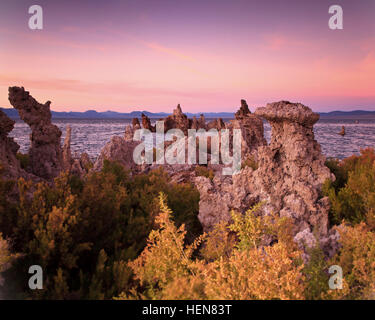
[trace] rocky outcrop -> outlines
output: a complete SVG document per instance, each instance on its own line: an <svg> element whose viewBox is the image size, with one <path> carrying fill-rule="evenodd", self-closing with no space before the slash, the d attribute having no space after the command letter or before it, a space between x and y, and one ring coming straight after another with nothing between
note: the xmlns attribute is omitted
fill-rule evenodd
<svg viewBox="0 0 375 320"><path fill-rule="evenodd" d="M62 152L63 162L63 169L66 171L70 171L73 161L72 155L71 152L71 127L67 125L65 138Z"/></svg>
<svg viewBox="0 0 375 320"><path fill-rule="evenodd" d="M24 171L21 169L20 164L16 156L17 152L20 148L13 138L7 136L13 130L15 122L6 116L6 114L0 109L0 169L1 167L0 175L7 179L15 179L19 177L24 174Z"/></svg>
<svg viewBox="0 0 375 320"><path fill-rule="evenodd" d="M206 127L206 122L205 118L203 114L201 114L199 119L198 122L198 126L199 130L200 128L205 129Z"/></svg>
<svg viewBox="0 0 375 320"><path fill-rule="evenodd" d="M313 126L319 119L319 114L312 112L310 108L298 103L291 103L287 101L283 101L270 104L263 108L258 108L255 113L269 122L273 131L270 145L259 149L258 157L259 161L259 168L256 172L254 183L260 187L264 195L269 199L270 209L279 212L281 216L291 217L295 222L295 231L297 239L302 237L300 233L306 238L309 233L315 233L323 246L329 245L329 233L328 218L329 202L327 198L321 198L320 193L322 185L326 179L336 179L325 165L325 158L318 143L314 138Z"/></svg>
<svg viewBox="0 0 375 320"><path fill-rule="evenodd" d="M200 193L199 212L198 217L205 231L211 230L214 225L221 221L229 222L231 217L230 212L232 209L237 211L244 212L259 201L259 197L253 185L249 184L249 182L252 178L253 174L253 168L247 167L240 171L242 173L232 176L222 176L219 171L217 171L213 180L201 176L194 178L194 183Z"/></svg>
<svg viewBox="0 0 375 320"><path fill-rule="evenodd" d="M86 152L84 152L80 155L79 160L79 162L82 169L87 173L93 166L93 164L89 156Z"/></svg>
<svg viewBox="0 0 375 320"><path fill-rule="evenodd" d="M198 120L197 120L196 116L193 116L192 122L191 125L191 129L193 129L198 130L199 128Z"/></svg>
<svg viewBox="0 0 375 320"><path fill-rule="evenodd" d="M217 129L219 131L225 129L226 129L226 127L224 122L221 117L217 119L211 121L207 124L207 128L208 130L213 129Z"/></svg>
<svg viewBox="0 0 375 320"><path fill-rule="evenodd" d="M9 100L12 106L17 109L21 119L29 125L32 131L31 136L31 146L29 151L30 165L32 173L45 179L50 180L59 175L59 174L63 168L63 162L62 151L60 143L61 132L56 126L51 123L50 100L43 104L38 103L23 87L9 87Z"/></svg>
<svg viewBox="0 0 375 320"><path fill-rule="evenodd" d="M147 129L151 131L151 132L155 132L155 126L153 126L151 125L151 121L146 115L142 113L141 118L142 116L142 127L145 129Z"/></svg>
<svg viewBox="0 0 375 320"><path fill-rule="evenodd" d="M244 168L239 174L232 177L215 177L212 182L208 179L200 177L196 179L195 183L200 192L200 207L199 218L205 230L209 230L213 225L222 220L229 220L229 210L234 209L243 212L257 202L265 201L264 213L277 212L282 216L287 216L294 220L294 232L296 241L307 246L314 246L313 238L317 237L320 244L328 254L332 254L335 249L337 234L329 229L328 218L329 202L327 198L321 198L320 193L322 185L326 179L335 179L325 164L325 158L322 154L320 146L314 138L313 125L319 120L319 115L311 111L311 109L301 104L296 104L285 101L281 101L256 110L255 115L263 118L270 122L272 130L272 137L270 145L258 146L258 169ZM238 116L245 119L249 116L244 106Z"/></svg>
<svg viewBox="0 0 375 320"><path fill-rule="evenodd" d="M241 146L241 156L243 160L247 159L251 156L256 156L256 154L258 147L263 146L267 144L266 140L264 137L264 130L263 121L257 116L251 113L245 100L241 100L241 105L240 109L236 112L234 120L229 121L226 127L231 131L230 140L230 149L232 150L233 133L233 129L241 130L242 139Z"/></svg>
<svg viewBox="0 0 375 320"><path fill-rule="evenodd" d="M62 152L63 156L63 170L73 175L77 176L82 177L87 174L93 165L87 153L84 152L80 155L76 153L73 158L71 151L71 127L67 125L65 138Z"/></svg>
<svg viewBox="0 0 375 320"><path fill-rule="evenodd" d="M179 129L183 131L186 136L188 135L188 129L193 129L197 130L202 129L211 129L213 128L218 130L225 129L225 124L221 118L214 120L207 124L205 118L203 114L201 114L198 120L194 115L193 119L189 119L182 111L180 104L178 104L176 108L171 115L159 120L164 122L164 131L166 132L172 129ZM151 120L147 116L142 113L142 127L151 131L151 132L155 132L155 126L151 126ZM132 126L133 130L140 129L140 124L138 118L132 118Z"/></svg>
<svg viewBox="0 0 375 320"><path fill-rule="evenodd" d="M103 148L99 156L95 162L93 169L96 171L102 170L105 160L114 161L119 163L123 165L126 169L130 170L134 173L136 173L143 169L133 161L133 153L134 149L140 142L137 141L127 140L125 138L118 136L114 136Z"/></svg>
<svg viewBox="0 0 375 320"><path fill-rule="evenodd" d="M201 114L199 119L196 118L190 119L183 113L180 105L174 110L172 115L160 120L164 122L164 131L166 132L172 129L180 129L187 137L189 128L197 130L202 129L207 130L214 129L218 130L220 135L221 130L228 128L230 132L229 149L233 151L233 129L237 129L241 130L242 136L242 144L241 149L243 158L250 154L254 154L260 145L265 145L266 141L263 136L263 123L261 119L250 112L245 100L241 100L241 107L236 115L236 119L227 125L221 118L213 120L206 124L205 118L203 114ZM131 141L135 131L138 127L139 123L136 118L132 120L132 125L127 126L125 130L125 140ZM142 115L142 124L143 128L148 129L154 132L154 128L151 124L151 120L144 115ZM208 163L210 164L211 155L212 139L208 133L207 140L207 153ZM172 142L165 141L164 146L166 149ZM196 141L198 146L199 140L197 137ZM219 145L221 145L221 141L219 141ZM220 167L224 167L223 163Z"/></svg>
<svg viewBox="0 0 375 320"><path fill-rule="evenodd" d="M203 114L201 114L199 119L196 118L196 116L193 116L192 123L191 121L190 129L194 129L197 130L202 129L206 129L206 123L205 118Z"/></svg>
<svg viewBox="0 0 375 320"><path fill-rule="evenodd" d="M133 118L132 121L132 127L136 129L138 129L142 126L140 126L140 123L138 119L139 118Z"/></svg>
<svg viewBox="0 0 375 320"><path fill-rule="evenodd" d="M243 119L251 114L251 113L247 104L246 100L242 99L241 100L241 104L240 108L235 114L235 119L239 120Z"/></svg>
<svg viewBox="0 0 375 320"><path fill-rule="evenodd" d="M134 133L136 129L135 130L134 126L130 125L126 125L125 128L125 132L124 139L128 141L133 141Z"/></svg>
<svg viewBox="0 0 375 320"><path fill-rule="evenodd" d="M188 130L191 126L192 122L190 122L186 115L183 113L180 104L178 104L176 108L176 109L173 110L173 114L169 116L164 119L164 123L165 131L167 131L174 128L177 128L183 131L186 136L188 134Z"/></svg>

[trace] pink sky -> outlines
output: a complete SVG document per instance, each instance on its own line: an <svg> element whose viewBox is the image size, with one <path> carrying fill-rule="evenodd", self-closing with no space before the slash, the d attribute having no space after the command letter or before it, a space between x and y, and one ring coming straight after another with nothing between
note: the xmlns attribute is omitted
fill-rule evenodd
<svg viewBox="0 0 375 320"><path fill-rule="evenodd" d="M0 107L10 107L7 97L8 86L24 86L39 102L52 101L51 108L56 111L112 110L122 112L141 110L170 112L179 102L185 112L236 111L241 98L246 99L251 108L282 99L301 102L319 111L365 109L375 111L375 6L373 1L339 1L344 7L344 30L331 31L328 27L330 1L208 1L187 1L183 5L175 1L109 1L55 2L39 1L44 10L44 30L30 31L27 26L29 1L8 1L0 4Z"/></svg>

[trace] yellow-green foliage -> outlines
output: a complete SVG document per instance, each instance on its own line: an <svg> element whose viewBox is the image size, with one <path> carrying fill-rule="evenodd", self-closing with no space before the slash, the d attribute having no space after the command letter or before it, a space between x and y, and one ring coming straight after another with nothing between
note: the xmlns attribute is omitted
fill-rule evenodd
<svg viewBox="0 0 375 320"><path fill-rule="evenodd" d="M256 215L262 204L262 202L247 211L245 215L238 213L232 212L233 223L229 226L230 230L236 233L238 241L228 260L221 258L207 266L210 270L205 277L206 287L206 295L211 299L302 299L304 290L304 277L302 273L303 265L301 256L303 252L298 250L292 239L291 229L292 225L288 218L281 218L274 214L269 216ZM278 241L272 245L264 245L271 241Z"/></svg>
<svg viewBox="0 0 375 320"><path fill-rule="evenodd" d="M4 272L7 268L8 270L9 266L12 257L9 249L9 245L7 241L3 239L1 232L0 234L0 287L2 286L3 278L2 280L1 273Z"/></svg>
<svg viewBox="0 0 375 320"><path fill-rule="evenodd" d="M208 169L207 167L201 166L196 166L195 168L195 172L196 176L203 176L210 179L211 180L213 180L214 176L214 173L212 169Z"/></svg>
<svg viewBox="0 0 375 320"><path fill-rule="evenodd" d="M262 248L253 248L240 251L235 249L228 261L221 259L208 265L205 280L205 292L208 298L213 299L303 299L304 285L304 276L302 273L303 265L301 262L301 252L292 250L284 243L280 242L273 245Z"/></svg>
<svg viewBox="0 0 375 320"><path fill-rule="evenodd" d="M29 155L27 154L23 154L19 152L16 154L16 158L19 160L21 168L26 170L28 168L29 164Z"/></svg>
<svg viewBox="0 0 375 320"><path fill-rule="evenodd" d="M58 299L72 299L85 298L108 299L128 289L131 282L131 271L127 264L128 260L136 258L146 245L147 236L154 226L154 219L158 209L157 198L160 190L168 194L168 204L177 212L174 221L178 226L186 222L187 238L192 240L201 233L201 227L197 218L199 197L198 191L189 184L171 184L167 175L161 170L131 177L120 164L105 162L103 171L90 173L84 180L65 174L55 179L54 185L45 183L33 184L22 179L18 181L19 196L18 203L11 205L2 192L0 196L0 229L6 237L11 238L14 251L22 254L22 258L8 272L10 276L6 286L13 286L13 294L19 290L19 294L13 298L28 296L35 298ZM23 292L28 275L23 271L24 265L40 264L44 271L44 290L37 292ZM8 184L0 179L0 188L5 189ZM18 280L13 282L12 277Z"/></svg>
<svg viewBox="0 0 375 320"><path fill-rule="evenodd" d="M309 262L304 266L303 272L306 278L306 285L304 295L307 300L317 300L324 299L325 295L329 289L328 284L329 278L328 274L328 270L329 266L324 255L323 251L318 244L315 248L307 248L308 253L310 257Z"/></svg>
<svg viewBox="0 0 375 320"><path fill-rule="evenodd" d="M358 223L365 220L367 213L373 214L375 209L375 153L373 149L361 150L361 156L353 156L342 161L332 160L327 163L330 168L337 178L335 182L326 181L323 189L323 193L330 198L331 204L330 217L332 222L338 224L344 219L350 222Z"/></svg>
<svg viewBox="0 0 375 320"><path fill-rule="evenodd" d="M206 239L205 243L200 252L203 258L208 261L213 261L221 257L225 258L229 258L232 251L235 245L235 234L229 230L228 223L224 222L220 222L214 226L213 230L208 233Z"/></svg>
<svg viewBox="0 0 375 320"><path fill-rule="evenodd" d="M0 180L0 272L9 267L2 275L4 282L3 293L12 298L77 299L109 299L115 297L124 299L374 299L375 267L375 178L375 152L365 149L361 154L341 161L331 160L328 164L338 178L335 183L327 182L323 191L330 196L332 204L331 218L339 225L341 249L328 262L319 246L307 251L310 257L305 265L302 261L303 252L293 240L293 222L288 218L281 218L276 214L263 215L260 211L261 202L243 214L231 212L231 223L219 223L207 235L203 234L197 217L199 192L190 184L172 184L163 170L132 176L119 164L106 161L101 172L92 172L83 179L63 174L51 184L43 183L36 184L22 179L18 181L18 201L10 200L9 193L15 182ZM29 277L24 266L40 264L44 271L44 290L24 290ZM344 273L344 290L329 290L327 268L334 264L342 266Z"/></svg>
<svg viewBox="0 0 375 320"><path fill-rule="evenodd" d="M268 240L276 239L280 242L283 242L293 247L295 246L291 232L293 227L291 220L285 217L281 218L276 214L266 215L256 215L260 208L262 207L263 203L259 203L250 209L243 215L241 213L237 213L233 211L231 213L233 224L229 226L229 229L237 234L239 240L236 246L239 250L244 250L250 248L255 248L260 246L268 237Z"/></svg>
<svg viewBox="0 0 375 320"><path fill-rule="evenodd" d="M276 215L262 216L256 214L261 204L251 209L244 215L232 213L233 223L228 226L224 223L219 224L205 238L204 243L200 246L201 258L190 249L200 248L196 243L192 248L185 245L184 238L185 232L184 227L176 228L171 220L172 211L165 205L165 197L160 197L161 212L158 219L160 227L150 234L148 246L137 259L129 264L140 283L127 293L120 295L122 299L136 298L141 299L366 299L375 299L375 234L371 228L363 222L353 227L343 225L339 227L341 250L328 262L319 246L308 250L310 258L306 266L302 261L302 252L293 241L291 232L292 224L289 218L281 218ZM329 276L327 272L328 267L335 264L342 266L344 274L343 290L330 290L328 286ZM230 235L234 232L237 238L235 245ZM202 238L197 239L199 245ZM271 241L268 245L264 244Z"/></svg>
<svg viewBox="0 0 375 320"><path fill-rule="evenodd" d="M331 265L335 264L341 266L343 270L343 275L349 290L341 292L341 298L352 299L375 299L375 234L363 221L353 227L352 226L342 225L338 228L340 235L340 241L341 247L340 251L332 260Z"/></svg>
<svg viewBox="0 0 375 320"><path fill-rule="evenodd" d="M156 222L160 227L156 230L151 231L148 240L147 246L138 258L129 264L133 271L136 279L140 281L140 285L147 288L146 294L151 298L160 298L157 288L161 290L178 277L194 275L194 262L191 260L193 252L201 242L202 238L198 237L192 245L185 246L185 240L186 232L184 224L177 228L171 220L171 210L167 207L165 195L161 194L159 198L161 212L156 218Z"/></svg>
<svg viewBox="0 0 375 320"><path fill-rule="evenodd" d="M242 168L249 167L253 169L253 170L257 170L258 168L258 163L255 159L254 156L250 156L242 162L241 167Z"/></svg>
<svg viewBox="0 0 375 320"><path fill-rule="evenodd" d="M183 226L176 228L170 219L172 212L165 204L165 197L161 196L160 201L161 211L157 220L160 225L158 229L150 233L148 245L138 258L129 264L139 282L139 288L134 288L132 293L142 291L138 298L179 299L303 299L304 285L303 265L301 257L302 252L295 247L290 245L289 238L281 231L279 241L271 246L261 246L258 233L252 236L253 226L260 225L272 235L279 234L272 232L276 226L281 226L285 232L287 224L284 219L277 219L276 215L271 218L256 218L253 214L259 207L250 210L247 216L242 218L238 215L234 215L235 219L231 229L236 232L240 244L229 253L225 245L217 251L217 259L210 261L214 255L209 256L210 260L199 259L194 256L194 250L198 248L205 236L199 237L190 247L184 244L185 231ZM216 230L211 233L208 241L218 237L228 240L227 231L222 225ZM207 255L207 246L202 251L206 251L203 256ZM126 294L121 297L126 298Z"/></svg>

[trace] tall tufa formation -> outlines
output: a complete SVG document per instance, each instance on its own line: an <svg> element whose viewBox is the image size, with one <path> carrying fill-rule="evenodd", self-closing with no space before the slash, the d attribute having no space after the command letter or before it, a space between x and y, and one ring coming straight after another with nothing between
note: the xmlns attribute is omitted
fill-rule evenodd
<svg viewBox="0 0 375 320"><path fill-rule="evenodd" d="M241 104L240 108L235 114L235 119L240 120L244 119L246 117L251 114L251 113L247 104L246 100L242 99L241 100Z"/></svg>
<svg viewBox="0 0 375 320"><path fill-rule="evenodd" d="M258 161L256 170L246 167L238 174L231 178L215 177L212 181L203 177L196 178L195 183L200 193L200 207L199 218L205 230L209 230L221 220L228 221L230 217L229 210L233 209L243 212L254 204L265 200L263 208L264 214L275 212L293 219L295 241L308 247L314 247L317 239L327 255L332 255L337 247L337 232L329 229L328 220L329 203L328 198L322 198L320 194L321 188L326 179L335 179L325 164L325 158L322 154L320 146L314 138L313 125L319 120L319 115L311 111L311 109L301 104L282 101L269 104L265 107L256 109L255 115L263 118L270 122L272 130L272 138L270 144L258 147L257 156ZM249 117L242 112L236 115L244 118Z"/></svg>
<svg viewBox="0 0 375 320"><path fill-rule="evenodd" d="M329 203L327 198L320 198L320 190L326 179L335 179L325 164L325 158L318 143L314 138L313 126L319 119L319 115L304 105L297 103L290 103L288 100L269 104L265 107L257 109L254 113L270 122L272 130L272 138L269 146L260 148L258 156L259 162L259 168L256 172L255 184L259 186L264 194L268 195L273 210L280 212L280 216L288 216L295 220L297 239L313 245L313 231L320 238L322 246L328 235L328 217Z"/></svg>
<svg viewBox="0 0 375 320"><path fill-rule="evenodd" d="M50 180L57 176L61 171L63 167L63 162L62 151L60 143L61 132L56 126L51 123L50 100L43 104L38 103L23 87L9 87L9 100L12 106L18 110L21 119L29 125L32 131L31 136L31 146L29 151L30 163L32 173L40 177Z"/></svg>

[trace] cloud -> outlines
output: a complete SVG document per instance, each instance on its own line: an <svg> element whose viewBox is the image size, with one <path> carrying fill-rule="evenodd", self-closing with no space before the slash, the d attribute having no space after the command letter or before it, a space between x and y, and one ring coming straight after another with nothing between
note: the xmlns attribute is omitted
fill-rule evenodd
<svg viewBox="0 0 375 320"><path fill-rule="evenodd" d="M283 50L287 48L293 47L294 48L298 47L299 48L311 48L312 46L310 43L300 39L294 37L286 36L281 34L275 33L271 34L266 34L264 37L263 43L263 47L269 50L274 51L278 51Z"/></svg>
<svg viewBox="0 0 375 320"><path fill-rule="evenodd" d="M166 47L154 42L146 42L142 41L143 44L152 49L156 51L168 54L168 55L176 57L180 59L192 62L193 62L197 61L192 57L184 53L174 49Z"/></svg>
<svg viewBox="0 0 375 320"><path fill-rule="evenodd" d="M49 91L47 90L68 91L82 93L96 93L112 95L132 95L139 96L143 95L166 96L170 96L193 97L198 95L200 96L206 94L210 95L218 93L215 91L207 91L206 89L196 90L179 90L156 87L151 87L144 85L138 85L134 83L117 81L115 82L93 82L69 79L59 79L55 78L45 79L31 79L17 76L1 75L0 73L0 86L8 87L9 86L23 86L28 90L38 89Z"/></svg>

